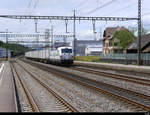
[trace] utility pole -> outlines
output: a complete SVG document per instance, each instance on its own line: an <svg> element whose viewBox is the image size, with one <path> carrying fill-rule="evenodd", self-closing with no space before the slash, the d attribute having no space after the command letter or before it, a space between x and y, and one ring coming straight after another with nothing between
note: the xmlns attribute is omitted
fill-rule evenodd
<svg viewBox="0 0 150 115"><path fill-rule="evenodd" d="M94 39L96 42L96 29L95 24L95 20L92 20L93 26L93 33Z"/></svg>
<svg viewBox="0 0 150 115"><path fill-rule="evenodd" d="M8 59L8 37L7 32L8 34L8 29L6 29L6 62Z"/></svg>
<svg viewBox="0 0 150 115"><path fill-rule="evenodd" d="M75 44L76 38L76 29L75 31L76 27L76 22L75 24L76 19L74 18L76 18L75 11L74 9L74 17L73 30L73 37L74 35L73 40L73 55L75 59L76 53L76 42Z"/></svg>
<svg viewBox="0 0 150 115"><path fill-rule="evenodd" d="M65 45L67 44L66 37L63 37L63 41Z"/></svg>
<svg viewBox="0 0 150 115"><path fill-rule="evenodd" d="M100 36L98 37L100 37L99 41L102 37L102 28L100 26Z"/></svg>
<svg viewBox="0 0 150 115"><path fill-rule="evenodd" d="M141 63L141 0L138 0L138 58L137 63L140 67Z"/></svg>
<svg viewBox="0 0 150 115"><path fill-rule="evenodd" d="M52 50L54 48L54 44L53 33L53 25L51 25L51 30L50 28L51 34L51 42Z"/></svg>
<svg viewBox="0 0 150 115"><path fill-rule="evenodd" d="M35 33L37 33L37 25L38 19L33 20L35 21Z"/></svg>
<svg viewBox="0 0 150 115"><path fill-rule="evenodd" d="M67 34L68 32L68 20L65 20L66 32Z"/></svg>
<svg viewBox="0 0 150 115"><path fill-rule="evenodd" d="M37 25L38 19L34 19L35 23L35 33L38 33L37 29ZM39 42L39 36L37 36L37 41L38 45L36 46L39 46L38 40ZM39 49L37 47L38 51L38 58L39 56Z"/></svg>
<svg viewBox="0 0 150 115"><path fill-rule="evenodd" d="M39 56L39 34L37 37L37 45L38 43L37 47L38 53L38 58Z"/></svg>

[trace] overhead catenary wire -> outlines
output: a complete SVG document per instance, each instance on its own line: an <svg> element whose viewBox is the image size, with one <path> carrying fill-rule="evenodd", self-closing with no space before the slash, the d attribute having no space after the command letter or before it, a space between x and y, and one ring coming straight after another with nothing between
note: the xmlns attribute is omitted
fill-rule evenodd
<svg viewBox="0 0 150 115"><path fill-rule="evenodd" d="M72 9L76 9L84 5L88 0L85 0L81 2Z"/></svg>
<svg viewBox="0 0 150 115"><path fill-rule="evenodd" d="M33 10L35 10L39 2L39 0L35 1L35 3L33 7Z"/></svg>
<svg viewBox="0 0 150 115"><path fill-rule="evenodd" d="M150 12L146 12L148 13L145 13L141 16L145 16L150 15Z"/></svg>
<svg viewBox="0 0 150 115"><path fill-rule="evenodd" d="M30 0L25 11L25 15L27 13L29 15L34 14L34 10L35 10L39 2L39 0Z"/></svg>
<svg viewBox="0 0 150 115"><path fill-rule="evenodd" d="M29 10L31 6L33 0L30 0L28 4L24 14L28 13L27 14L30 12Z"/></svg>
<svg viewBox="0 0 150 115"><path fill-rule="evenodd" d="M129 4L126 6L122 8L120 8L109 13L106 15L109 15L115 12L115 13L118 12L119 12L128 8L133 7L134 4L138 2L133 2L135 3ZM105 14L104 16L106 16Z"/></svg>
<svg viewBox="0 0 150 115"><path fill-rule="evenodd" d="M110 0L110 1L106 3L101 6L97 7L92 10L85 13L83 14L86 15L90 14L96 11L109 5L117 1L118 0Z"/></svg>

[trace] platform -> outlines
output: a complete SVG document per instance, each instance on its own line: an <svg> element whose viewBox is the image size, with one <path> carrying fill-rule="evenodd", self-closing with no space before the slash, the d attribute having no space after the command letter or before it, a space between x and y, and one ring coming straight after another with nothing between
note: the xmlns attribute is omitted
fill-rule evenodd
<svg viewBox="0 0 150 115"><path fill-rule="evenodd" d="M110 69L120 70L129 71L137 72L146 73L150 74L150 66L142 66L132 65L118 64L105 63L95 62L88 62L78 61L74 61L75 66L76 64L79 65L88 65L98 67L102 67Z"/></svg>
<svg viewBox="0 0 150 115"><path fill-rule="evenodd" d="M14 85L13 78L13 74L12 74L9 62L1 62L0 71L0 112L16 112L16 107L15 98Z"/></svg>

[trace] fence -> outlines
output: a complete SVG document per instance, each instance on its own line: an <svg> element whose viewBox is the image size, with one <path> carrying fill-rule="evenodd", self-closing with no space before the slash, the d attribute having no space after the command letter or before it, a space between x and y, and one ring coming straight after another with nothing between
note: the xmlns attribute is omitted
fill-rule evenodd
<svg viewBox="0 0 150 115"><path fill-rule="evenodd" d="M105 54L107 55L100 54L100 60L104 62L118 63L129 64L136 64L137 62L138 56L137 52L136 54ZM141 56L142 65L150 65L150 53L142 53Z"/></svg>

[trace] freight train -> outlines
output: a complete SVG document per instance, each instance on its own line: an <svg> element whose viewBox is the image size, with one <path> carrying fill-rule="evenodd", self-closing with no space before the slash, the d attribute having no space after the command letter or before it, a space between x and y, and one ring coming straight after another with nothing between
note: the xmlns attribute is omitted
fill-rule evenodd
<svg viewBox="0 0 150 115"><path fill-rule="evenodd" d="M48 48L40 50L30 51L25 53L25 58L33 60L42 62L47 63L49 63L59 65L72 65L73 63L73 58L72 47L57 47L59 48L51 49L53 48Z"/></svg>

